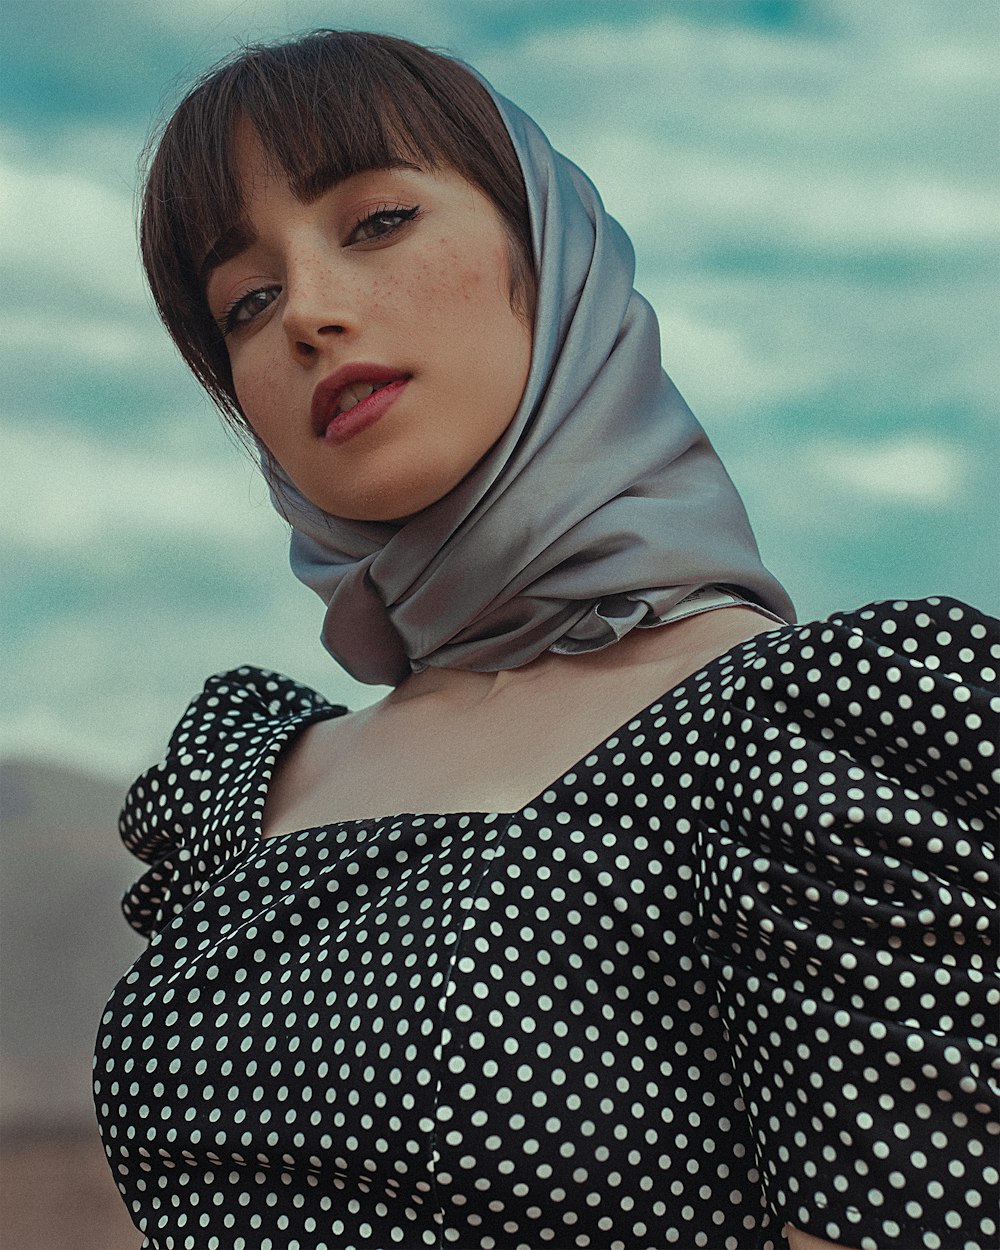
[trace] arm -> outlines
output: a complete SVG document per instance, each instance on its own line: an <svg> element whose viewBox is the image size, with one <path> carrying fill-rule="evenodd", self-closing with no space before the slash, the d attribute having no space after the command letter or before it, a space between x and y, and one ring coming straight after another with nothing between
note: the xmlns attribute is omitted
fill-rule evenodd
<svg viewBox="0 0 1000 1250"><path fill-rule="evenodd" d="M786 1225L783 1230L787 1238L790 1250L850 1250L850 1248L823 1240L795 1229L790 1225Z"/></svg>

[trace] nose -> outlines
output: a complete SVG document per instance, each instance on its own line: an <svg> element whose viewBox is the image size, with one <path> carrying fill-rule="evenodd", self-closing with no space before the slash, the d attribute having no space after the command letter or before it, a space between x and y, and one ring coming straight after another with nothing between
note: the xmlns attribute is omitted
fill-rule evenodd
<svg viewBox="0 0 1000 1250"><path fill-rule="evenodd" d="M330 344L355 330L360 320L358 294L339 272L335 273L332 265L317 256L304 258L287 269L286 276L283 327L290 349L297 360L307 365Z"/></svg>

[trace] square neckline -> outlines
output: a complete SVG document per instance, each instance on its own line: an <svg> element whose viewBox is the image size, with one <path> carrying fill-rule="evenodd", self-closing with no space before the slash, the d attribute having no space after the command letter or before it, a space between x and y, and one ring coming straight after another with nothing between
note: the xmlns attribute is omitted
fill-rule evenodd
<svg viewBox="0 0 1000 1250"><path fill-rule="evenodd" d="M777 627L743 640L706 663L635 712L518 807L510 811L489 811L478 809L421 812L406 810L365 817L348 817L272 834L262 833L263 817L269 791L282 754L292 745L300 733L314 723L349 714L350 710L342 705L330 705L299 714L294 725L277 728L264 749L275 757L270 776L258 787L256 798L264 801L254 802L251 820L255 832L249 843L262 846L332 829L387 824L401 820L450 821L467 818L511 820L527 810L540 804L548 792L562 788L592 756L600 752L637 722L644 719L684 693L691 683L703 679L709 669L722 664L742 648L755 643L762 637L770 637L782 627Z"/></svg>

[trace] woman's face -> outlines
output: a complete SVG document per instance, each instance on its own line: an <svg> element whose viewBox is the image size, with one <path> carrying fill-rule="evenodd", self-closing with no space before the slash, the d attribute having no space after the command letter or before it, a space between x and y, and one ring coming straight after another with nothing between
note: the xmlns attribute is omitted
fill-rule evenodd
<svg viewBox="0 0 1000 1250"><path fill-rule="evenodd" d="M490 199L452 171L429 172L408 165L356 174L305 203L296 198L282 173L272 170L255 134L246 127L239 137L239 161L247 212L240 229L218 243L206 290L209 306L225 332L236 394L249 425L305 497L330 514L350 519L395 520L410 516L441 498L469 473L508 427L524 391L530 359L531 331L511 308L508 290L509 238Z"/></svg>

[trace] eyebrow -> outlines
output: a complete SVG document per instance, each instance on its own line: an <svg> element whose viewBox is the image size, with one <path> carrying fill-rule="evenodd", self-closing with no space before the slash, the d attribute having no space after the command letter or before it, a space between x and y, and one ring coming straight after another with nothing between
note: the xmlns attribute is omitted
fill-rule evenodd
<svg viewBox="0 0 1000 1250"><path fill-rule="evenodd" d="M237 224L226 229L210 248L198 271L199 281L203 290L212 271L251 247L256 240L256 235L244 224ZM383 170L403 169L421 172L422 167L408 160L396 158L387 163L356 170L338 177L326 178L322 171L317 171L306 182L306 192L301 198L307 203L352 177Z"/></svg>
<svg viewBox="0 0 1000 1250"><path fill-rule="evenodd" d="M226 230L215 242L209 250L198 271L199 284L204 288L212 271L249 248L257 237L243 225L237 225Z"/></svg>

